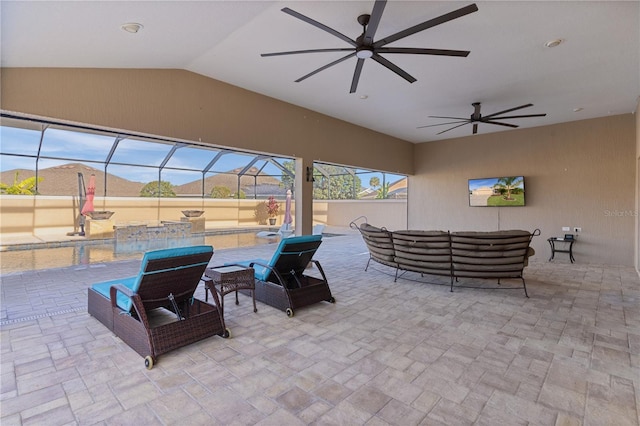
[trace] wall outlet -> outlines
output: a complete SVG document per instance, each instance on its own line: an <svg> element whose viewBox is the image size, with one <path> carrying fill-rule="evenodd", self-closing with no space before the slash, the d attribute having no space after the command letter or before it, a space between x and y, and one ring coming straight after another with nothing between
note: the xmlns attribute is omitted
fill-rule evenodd
<svg viewBox="0 0 640 426"><path fill-rule="evenodd" d="M574 230L575 233L579 233L582 232L582 228L578 227L575 227Z"/></svg>
<svg viewBox="0 0 640 426"><path fill-rule="evenodd" d="M562 231L568 231L566 232L570 231L570 227L566 226L564 227L562 227Z"/></svg>

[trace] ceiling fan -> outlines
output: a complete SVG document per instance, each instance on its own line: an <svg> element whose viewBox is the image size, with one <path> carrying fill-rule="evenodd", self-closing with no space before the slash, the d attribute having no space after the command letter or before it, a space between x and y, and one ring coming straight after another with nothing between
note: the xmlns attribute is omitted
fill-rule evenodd
<svg viewBox="0 0 640 426"><path fill-rule="evenodd" d="M309 53L352 51L347 55L327 64L299 78L294 82L300 82L326 69L355 56L357 60L356 66L351 85L350 93L355 93L365 59L370 58L387 68L411 83L416 82L415 78L385 58L380 54L415 54L467 57L470 51L417 48L387 47L385 46L396 41L427 29L477 11L477 6L472 4L416 25L381 39L374 41L374 37L381 19L387 0L376 0L371 15L366 14L360 15L357 19L358 23L363 26L363 33L354 40L339 32L325 25L286 7L281 10L290 15L329 33L351 45L353 47L339 48L313 49L268 53L261 54L262 57Z"/></svg>
<svg viewBox="0 0 640 426"><path fill-rule="evenodd" d="M440 118L457 120L449 122L430 125L421 126L417 128L422 128L438 126L450 124L458 124L450 128L437 133L438 135L462 126L464 125L473 123L473 134L477 134L478 123L492 124L514 128L520 127L517 125L495 121L498 120L537 117L543 117L547 114L514 115L512 116L500 116L503 114L525 108L532 107L534 104L527 104L505 110L488 115L482 116L480 112L481 104L480 102L475 102L471 104L474 108L474 113L468 118L457 117L429 116L431 118Z"/></svg>

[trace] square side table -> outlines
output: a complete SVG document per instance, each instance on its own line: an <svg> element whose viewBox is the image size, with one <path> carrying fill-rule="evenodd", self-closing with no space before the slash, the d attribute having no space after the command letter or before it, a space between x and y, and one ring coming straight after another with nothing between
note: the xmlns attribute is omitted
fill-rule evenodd
<svg viewBox="0 0 640 426"><path fill-rule="evenodd" d="M255 286L254 269L238 265L229 265L207 268L203 280L211 280L213 284L212 288L220 295L222 312L224 313L224 296L229 293L236 292L236 305L239 305L238 294L238 290L250 290L253 301L254 312L257 312L255 297ZM205 301L208 300L208 294L205 289Z"/></svg>

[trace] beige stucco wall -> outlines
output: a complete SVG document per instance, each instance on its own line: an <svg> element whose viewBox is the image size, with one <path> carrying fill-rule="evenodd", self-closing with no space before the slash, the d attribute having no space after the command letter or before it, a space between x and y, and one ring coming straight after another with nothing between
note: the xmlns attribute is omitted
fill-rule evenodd
<svg viewBox="0 0 640 426"><path fill-rule="evenodd" d="M577 262L634 265L635 200L636 146L635 116L627 114L597 119L578 121L555 125L453 139L416 145L415 175L409 178L409 227L415 228L453 230L541 229L542 235L534 240L533 245L537 252L536 260L545 260L550 254L547 237L564 235L563 226L583 228L573 249ZM526 207L498 208L468 207L468 178L525 175Z"/></svg>
<svg viewBox="0 0 640 426"><path fill-rule="evenodd" d="M0 105L3 110L59 119L85 124L147 134L273 154L368 168L410 175L413 171L413 144L392 137L190 72L182 70L93 69L22 68L18 69L2 68L0 78L2 93Z"/></svg>

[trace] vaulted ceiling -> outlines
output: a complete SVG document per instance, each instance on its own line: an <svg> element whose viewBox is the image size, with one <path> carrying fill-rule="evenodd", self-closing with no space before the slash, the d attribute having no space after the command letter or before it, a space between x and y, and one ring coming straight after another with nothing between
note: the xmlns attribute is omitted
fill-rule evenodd
<svg viewBox="0 0 640 426"><path fill-rule="evenodd" d="M547 114L543 117L509 119L504 121L522 128L633 112L640 92L640 3L636 1L401 1L389 0L379 21L374 41L475 3L478 10L389 43L387 47L425 48L470 51L467 57L415 54L380 53L385 58L416 79L413 84L371 58L364 59L356 93L350 93L357 57L351 57L298 82L294 81L351 53L340 51L261 57L263 53L299 50L354 47L343 39L281 9L288 8L354 40L364 31L356 17L373 12L375 1L305 1L285 2L251 1L1 1L1 61L4 67L175 68L188 70L415 143L471 135L473 125L466 124L438 135L454 125L425 126L455 121L430 116L469 118L474 111L473 102L480 102L483 116L526 104L534 105L505 115ZM478 133L509 131L510 127L479 123ZM139 23L144 27L136 33L125 32L120 26L126 23ZM562 42L554 48L544 46L554 39Z"/></svg>

